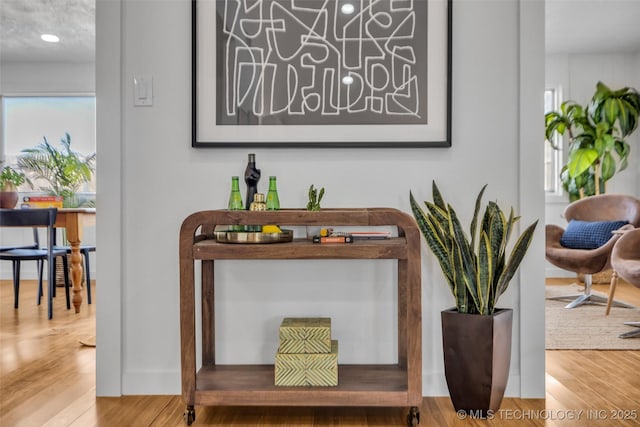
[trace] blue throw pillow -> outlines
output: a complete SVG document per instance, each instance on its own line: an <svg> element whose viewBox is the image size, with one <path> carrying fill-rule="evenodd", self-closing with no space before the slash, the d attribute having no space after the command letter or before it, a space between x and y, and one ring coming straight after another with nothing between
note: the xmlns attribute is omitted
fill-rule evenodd
<svg viewBox="0 0 640 427"><path fill-rule="evenodd" d="M626 221L602 221L592 222L576 220L571 219L560 241L561 245L568 248L577 249L595 249L607 243L612 236L612 232L629 223Z"/></svg>

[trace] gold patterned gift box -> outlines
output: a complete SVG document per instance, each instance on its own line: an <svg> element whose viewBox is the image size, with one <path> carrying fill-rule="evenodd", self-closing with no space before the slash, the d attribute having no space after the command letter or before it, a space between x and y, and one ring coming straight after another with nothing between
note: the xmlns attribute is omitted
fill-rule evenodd
<svg viewBox="0 0 640 427"><path fill-rule="evenodd" d="M338 386L338 341L334 339L331 343L331 351L328 353L285 353L277 352L275 358L275 386Z"/></svg>
<svg viewBox="0 0 640 427"><path fill-rule="evenodd" d="M297 354L328 353L332 352L331 329L331 318L284 318L279 329L279 353Z"/></svg>

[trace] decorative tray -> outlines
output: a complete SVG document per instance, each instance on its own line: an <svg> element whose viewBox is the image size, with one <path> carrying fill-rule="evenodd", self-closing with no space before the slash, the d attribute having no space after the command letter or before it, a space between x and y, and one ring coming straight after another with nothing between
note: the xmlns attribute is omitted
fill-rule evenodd
<svg viewBox="0 0 640 427"><path fill-rule="evenodd" d="M270 233L246 231L218 230L214 231L215 241L222 243L253 244L261 244L274 243L291 242L293 239L293 230L282 229L281 232Z"/></svg>

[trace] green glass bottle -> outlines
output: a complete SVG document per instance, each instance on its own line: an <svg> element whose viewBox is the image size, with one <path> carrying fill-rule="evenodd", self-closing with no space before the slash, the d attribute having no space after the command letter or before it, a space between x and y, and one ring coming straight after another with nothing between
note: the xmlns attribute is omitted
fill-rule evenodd
<svg viewBox="0 0 640 427"><path fill-rule="evenodd" d="M228 203L228 210L242 210L244 209L242 197L240 193L239 184L239 176L232 176L231 191ZM244 231L244 225L230 225L229 230L234 231Z"/></svg>
<svg viewBox="0 0 640 427"><path fill-rule="evenodd" d="M275 176L269 176L269 185L268 192L266 198L266 210L280 210L280 204L278 195L277 191L276 178Z"/></svg>
<svg viewBox="0 0 640 427"><path fill-rule="evenodd" d="M231 189L228 205L228 210L243 210L244 208L242 198L239 187L239 176L232 176Z"/></svg>

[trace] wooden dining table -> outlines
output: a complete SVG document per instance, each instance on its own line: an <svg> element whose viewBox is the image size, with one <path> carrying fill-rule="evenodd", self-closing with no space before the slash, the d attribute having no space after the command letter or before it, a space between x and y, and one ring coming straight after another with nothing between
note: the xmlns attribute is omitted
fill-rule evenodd
<svg viewBox="0 0 640 427"><path fill-rule="evenodd" d="M84 227L96 224L96 208L58 208L57 213L55 227L66 229L66 238L71 248L70 263L70 275L73 293L72 302L76 313L80 313L80 308L82 301L82 282L84 275L84 271L80 249L83 237Z"/></svg>

